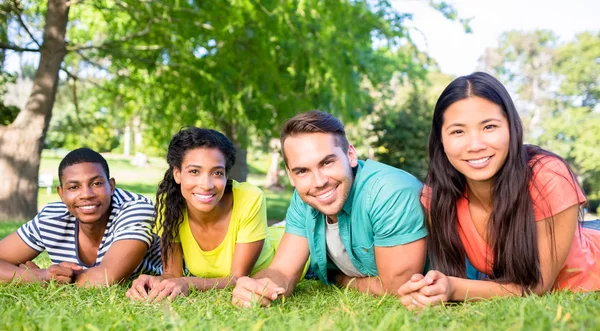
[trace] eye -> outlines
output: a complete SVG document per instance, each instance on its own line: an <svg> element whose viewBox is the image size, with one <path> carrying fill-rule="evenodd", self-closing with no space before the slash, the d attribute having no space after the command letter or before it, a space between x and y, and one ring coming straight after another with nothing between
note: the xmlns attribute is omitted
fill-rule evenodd
<svg viewBox="0 0 600 331"><path fill-rule="evenodd" d="M95 181L97 182L93 182L92 185L93 186L102 186L104 183L101 181Z"/></svg>
<svg viewBox="0 0 600 331"><path fill-rule="evenodd" d="M190 169L188 172L188 173L193 174L194 174L194 175L199 173L197 169Z"/></svg>
<svg viewBox="0 0 600 331"><path fill-rule="evenodd" d="M335 161L331 160L327 160L322 163L324 164L322 165L327 166L333 163Z"/></svg>
<svg viewBox="0 0 600 331"><path fill-rule="evenodd" d="M485 126L484 129L485 130L492 130L498 127L498 126L493 124L489 124Z"/></svg>
<svg viewBox="0 0 600 331"><path fill-rule="evenodd" d="M464 133L464 131L459 129L458 129L456 130L455 130L451 132L450 131L450 135L458 135Z"/></svg>
<svg viewBox="0 0 600 331"><path fill-rule="evenodd" d="M219 171L215 171L214 174L216 176L220 177L224 177L225 175L224 171L218 170Z"/></svg>
<svg viewBox="0 0 600 331"><path fill-rule="evenodd" d="M73 190L77 189L77 186L75 185L71 185L67 187L67 190Z"/></svg>
<svg viewBox="0 0 600 331"><path fill-rule="evenodd" d="M294 173L298 176L301 176L305 174L306 174L307 171L304 169L300 169L302 170L298 170Z"/></svg>

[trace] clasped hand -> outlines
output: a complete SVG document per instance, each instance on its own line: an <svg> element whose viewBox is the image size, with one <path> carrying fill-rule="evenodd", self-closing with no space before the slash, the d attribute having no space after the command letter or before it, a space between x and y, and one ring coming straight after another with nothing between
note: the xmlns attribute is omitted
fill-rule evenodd
<svg viewBox="0 0 600 331"><path fill-rule="evenodd" d="M190 282L186 277L174 278L169 278L165 279L159 276L141 275L132 283L131 288L126 292L126 296L131 299L138 300L144 300L150 302L157 302L167 298L172 300L179 296L187 296L189 292Z"/></svg>
<svg viewBox="0 0 600 331"><path fill-rule="evenodd" d="M452 297L453 291L449 277L438 271L434 270L428 272L424 277L422 274L415 274L404 284L398 289L398 294L401 298L401 302L408 310L421 309L425 307L439 304L450 301Z"/></svg>

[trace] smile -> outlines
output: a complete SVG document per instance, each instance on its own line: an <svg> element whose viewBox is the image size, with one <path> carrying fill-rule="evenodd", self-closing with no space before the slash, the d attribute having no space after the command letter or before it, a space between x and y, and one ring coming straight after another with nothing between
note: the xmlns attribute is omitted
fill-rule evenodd
<svg viewBox="0 0 600 331"><path fill-rule="evenodd" d="M315 195L315 198L322 201L326 200L333 196L337 187L338 186L334 187L330 190L324 193L319 195Z"/></svg>
<svg viewBox="0 0 600 331"><path fill-rule="evenodd" d="M193 193L193 196L198 200L201 202L209 202L214 198L216 194L201 194Z"/></svg>
<svg viewBox="0 0 600 331"><path fill-rule="evenodd" d="M491 159L491 156L490 156L479 159L471 160L465 160L469 163L475 165L480 165L486 162L490 159Z"/></svg>
<svg viewBox="0 0 600 331"><path fill-rule="evenodd" d="M100 205L85 205L81 206L77 206L75 207L85 213L93 212L100 207L98 206Z"/></svg>

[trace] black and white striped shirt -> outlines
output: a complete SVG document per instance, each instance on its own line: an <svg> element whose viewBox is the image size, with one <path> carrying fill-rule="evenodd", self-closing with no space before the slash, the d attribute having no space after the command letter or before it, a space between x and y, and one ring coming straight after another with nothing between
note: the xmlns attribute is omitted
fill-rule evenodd
<svg viewBox="0 0 600 331"><path fill-rule="evenodd" d="M120 240L138 240L144 242L149 248L143 260L132 274L145 273L162 274L162 269L159 238L152 233L155 220L152 202L147 197L116 188L112 197L111 212L102 241L100 245L95 263L91 265L87 265L80 260L78 254L78 233L79 229L77 220L68 210L65 204L61 202L50 203L33 219L20 227L17 232L21 239L30 247L39 252L46 250L53 264L57 264L61 262L74 262L86 269L99 265L112 244Z"/></svg>

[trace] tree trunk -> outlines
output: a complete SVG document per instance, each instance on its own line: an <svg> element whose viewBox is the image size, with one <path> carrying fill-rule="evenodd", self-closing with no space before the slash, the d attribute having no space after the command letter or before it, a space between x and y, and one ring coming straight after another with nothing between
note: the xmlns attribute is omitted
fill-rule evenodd
<svg viewBox="0 0 600 331"><path fill-rule="evenodd" d="M272 138L269 145L271 149L270 154L271 158L271 162L270 166L266 175L265 187L274 190L278 190L283 188L283 185L281 184L280 169L280 163L281 159L280 155L281 151L280 139Z"/></svg>
<svg viewBox="0 0 600 331"><path fill-rule="evenodd" d="M230 171L229 178L234 179L239 182L243 182L247 180L248 173L247 156L247 148L242 148L239 144L235 144L236 150L236 162L234 166Z"/></svg>
<svg viewBox="0 0 600 331"><path fill-rule="evenodd" d="M58 75L60 67L66 53L65 38L69 7L69 2L64 0L48 0L48 4L39 66L36 72L33 84L33 88L26 105L21 111L13 123L8 126L0 126L0 220L25 220L34 217L37 211L38 175L41 153L47 129L51 118L53 105L58 84Z"/></svg>

